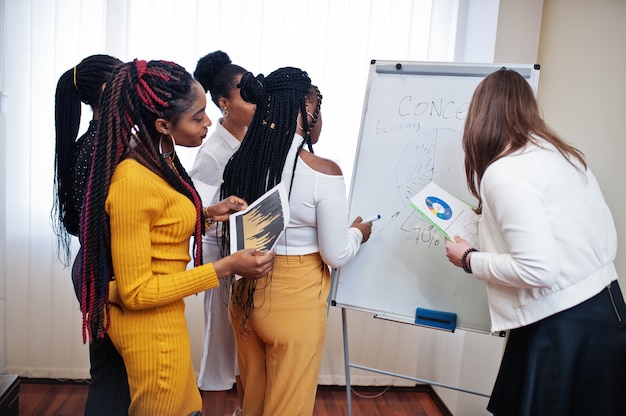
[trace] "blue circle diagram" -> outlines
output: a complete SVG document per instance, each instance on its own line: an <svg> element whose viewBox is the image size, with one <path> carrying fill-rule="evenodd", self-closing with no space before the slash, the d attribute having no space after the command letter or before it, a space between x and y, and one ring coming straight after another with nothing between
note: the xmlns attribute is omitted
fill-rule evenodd
<svg viewBox="0 0 626 416"><path fill-rule="evenodd" d="M425 202L428 208L434 215L443 220L449 220L452 216L452 210L450 206L444 201L439 198L432 196L426 196Z"/></svg>

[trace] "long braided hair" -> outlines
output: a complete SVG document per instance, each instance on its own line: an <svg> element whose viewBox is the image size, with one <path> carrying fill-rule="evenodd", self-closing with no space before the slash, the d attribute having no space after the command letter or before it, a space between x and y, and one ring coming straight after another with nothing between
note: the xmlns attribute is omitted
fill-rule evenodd
<svg viewBox="0 0 626 416"><path fill-rule="evenodd" d="M313 152L310 134L318 117L322 98L317 87L313 86L307 73L298 68L286 67L274 71L266 77L248 72L242 76L240 84L242 98L247 101L256 104L256 111L241 146L225 167L220 197L225 198L230 195L237 195L250 202L254 201L281 181L287 155L292 145L297 126L299 122L306 135L297 150L296 163L300 152L306 143L309 152ZM237 306L240 316L236 316L242 323L242 330L253 311L253 297L257 281L252 279L240 279L233 287L230 300ZM318 100L312 123L308 122L306 107L306 101L317 95ZM222 254L226 254L229 246L229 224L223 223ZM290 195L291 183L288 188Z"/></svg>
<svg viewBox="0 0 626 416"><path fill-rule="evenodd" d="M57 83L55 98L55 128L56 132L55 147L54 201L51 211L51 223L57 238L57 255L63 266L68 266L70 262L70 251L71 235L77 236L79 232L80 214L80 205L72 200L75 191L73 187L74 173L79 143L76 142L80 125L81 117L82 103L89 105L94 111L98 108L103 85L116 68L123 62L113 56L99 54L87 57L74 67L62 74Z"/></svg>
<svg viewBox="0 0 626 416"><path fill-rule="evenodd" d="M114 170L122 159L129 154L143 165L166 180L172 187L189 198L195 205L197 218L194 236L194 262L197 267L201 261L201 235L203 231L204 218L201 201L190 178L176 156L173 161L180 177L167 164L160 152L159 145L160 136L155 127L156 118L164 118L176 124L183 113L189 109L195 98L193 86L194 80L184 68L172 62L135 60L120 67L109 82L102 97L100 119L90 173L86 188L80 234L83 250L83 259L79 267L79 297L83 318L83 343L88 336L91 343L94 335L102 338L109 327L109 283L113 276L110 242L110 227L105 208L105 201Z"/></svg>

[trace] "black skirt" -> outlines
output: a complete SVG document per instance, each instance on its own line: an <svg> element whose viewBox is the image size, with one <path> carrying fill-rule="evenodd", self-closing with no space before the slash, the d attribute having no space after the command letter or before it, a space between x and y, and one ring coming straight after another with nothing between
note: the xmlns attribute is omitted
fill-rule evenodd
<svg viewBox="0 0 626 416"><path fill-rule="evenodd" d="M574 307L527 326L510 331L501 365L487 409L496 416L626 416L626 308L618 282L614 282L594 297Z"/></svg>

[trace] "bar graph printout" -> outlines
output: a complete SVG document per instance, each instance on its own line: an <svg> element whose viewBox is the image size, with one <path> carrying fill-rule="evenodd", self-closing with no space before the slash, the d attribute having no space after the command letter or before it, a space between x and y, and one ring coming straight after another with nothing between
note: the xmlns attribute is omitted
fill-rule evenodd
<svg viewBox="0 0 626 416"><path fill-rule="evenodd" d="M262 252L271 251L288 223L290 215L286 189L282 181L250 205L246 210L231 214L229 219L230 235L230 248L232 253L242 249L252 248Z"/></svg>

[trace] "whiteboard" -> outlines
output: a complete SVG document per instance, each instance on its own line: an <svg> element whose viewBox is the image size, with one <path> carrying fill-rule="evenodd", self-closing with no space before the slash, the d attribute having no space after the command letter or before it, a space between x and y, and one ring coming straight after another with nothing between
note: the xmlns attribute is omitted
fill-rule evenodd
<svg viewBox="0 0 626 416"><path fill-rule="evenodd" d="M408 200L432 180L451 194L475 206L477 201L467 190L464 169L464 156L461 143L463 127L472 94L479 82L487 75L505 66L522 74L536 92L539 73L539 65L468 64L371 61L349 197L350 218L380 214L382 218L374 223L371 236L351 262L334 272L330 298L332 305L374 313L376 317L414 324L417 307L456 314L456 328L487 333L491 332L485 284L449 263L445 255L445 238L410 207ZM467 230L468 235L478 236L474 227Z"/></svg>

